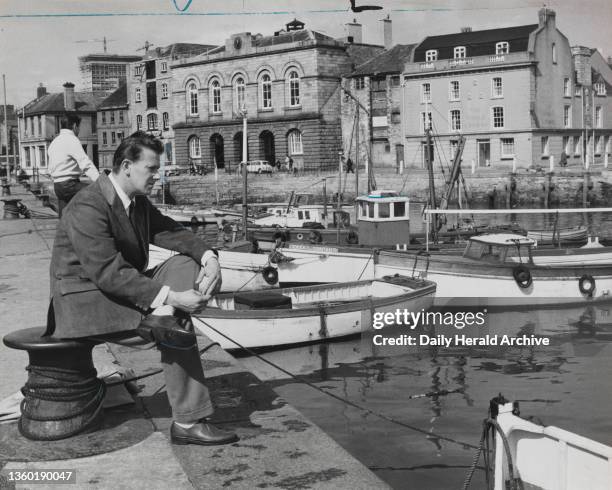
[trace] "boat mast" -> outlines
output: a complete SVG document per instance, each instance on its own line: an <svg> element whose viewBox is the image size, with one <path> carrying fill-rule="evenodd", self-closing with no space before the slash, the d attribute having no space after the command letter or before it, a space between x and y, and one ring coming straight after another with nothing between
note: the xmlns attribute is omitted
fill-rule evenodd
<svg viewBox="0 0 612 490"><path fill-rule="evenodd" d="M428 114L426 110L425 115L425 122L424 122L426 138L426 144L425 155L429 178L429 185L430 209L436 209L435 187L431 149L431 129L429 126ZM431 237L434 242L437 241L437 230L438 216L434 214L431 223Z"/></svg>

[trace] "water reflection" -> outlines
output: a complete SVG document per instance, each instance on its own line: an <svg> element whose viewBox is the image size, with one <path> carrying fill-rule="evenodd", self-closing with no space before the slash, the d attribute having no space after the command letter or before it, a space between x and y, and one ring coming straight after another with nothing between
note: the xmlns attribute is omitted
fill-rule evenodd
<svg viewBox="0 0 612 490"><path fill-rule="evenodd" d="M254 358L240 359L261 378L269 380L280 395L320 426L356 457L372 468L394 488L455 488L460 487L473 454L471 447L478 444L482 420L486 415L489 399L501 392L508 398L521 401L522 416L547 425L556 425L607 444L612 443L612 427L609 423L609 407L612 403L612 394L605 386L612 373L612 325L608 306L592 305L580 308L527 310L490 313L487 327L480 332L463 329L461 333L473 335L495 334L547 336L551 340L549 346L474 346L462 347L373 345L371 333L355 339L265 353L264 357L305 380L363 407L369 412L360 411L302 385L282 373ZM441 327L429 326L413 334L433 336L441 334ZM484 486L483 471L476 471L474 489ZM405 328L389 329L390 335L405 334ZM383 413L387 418L375 417L373 413ZM399 425L391 424L389 418L398 421Z"/></svg>

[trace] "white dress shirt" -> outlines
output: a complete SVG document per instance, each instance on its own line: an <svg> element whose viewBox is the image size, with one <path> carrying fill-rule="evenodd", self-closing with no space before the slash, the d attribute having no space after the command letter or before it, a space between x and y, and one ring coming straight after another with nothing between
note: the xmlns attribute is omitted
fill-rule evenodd
<svg viewBox="0 0 612 490"><path fill-rule="evenodd" d="M58 183L77 178L84 172L93 182L99 177L99 173L95 166L85 152L79 140L72 130L68 129L61 129L59 135L49 144L48 153L49 172L54 182Z"/></svg>

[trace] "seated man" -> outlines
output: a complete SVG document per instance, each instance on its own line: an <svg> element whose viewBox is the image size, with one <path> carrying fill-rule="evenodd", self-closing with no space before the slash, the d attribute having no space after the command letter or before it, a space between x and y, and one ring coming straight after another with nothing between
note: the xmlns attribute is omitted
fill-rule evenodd
<svg viewBox="0 0 612 490"><path fill-rule="evenodd" d="M160 166L159 157L163 150L162 142L147 134L138 132L123 140L115 152L111 174L102 176L94 183L76 195L66 207L57 230L50 267L52 304L50 308L48 332L60 338L92 337L113 342L138 334L148 341L158 343L174 420L171 429L171 438L174 443L212 445L237 441L235 434L217 428L205 421L213 412L189 313L205 306L209 297L219 289L221 282L220 266L214 251L192 233L158 211L145 196L151 191ZM149 243L181 252L151 271L147 271Z"/></svg>

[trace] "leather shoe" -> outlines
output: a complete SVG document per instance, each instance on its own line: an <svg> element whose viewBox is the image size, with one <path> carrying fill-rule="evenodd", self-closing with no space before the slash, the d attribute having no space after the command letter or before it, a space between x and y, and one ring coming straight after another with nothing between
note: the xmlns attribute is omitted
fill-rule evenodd
<svg viewBox="0 0 612 490"><path fill-rule="evenodd" d="M147 315L141 322L135 331L145 340L159 344L162 344L167 347L182 349L187 349L191 348L197 344L195 333L180 328L177 320L174 316L168 315L163 316Z"/></svg>
<svg viewBox="0 0 612 490"><path fill-rule="evenodd" d="M184 428L179 426L173 421L170 432L172 443L183 445L187 444L206 445L220 445L232 443L238 441L238 437L235 433L221 429L203 420L195 424L189 428Z"/></svg>

